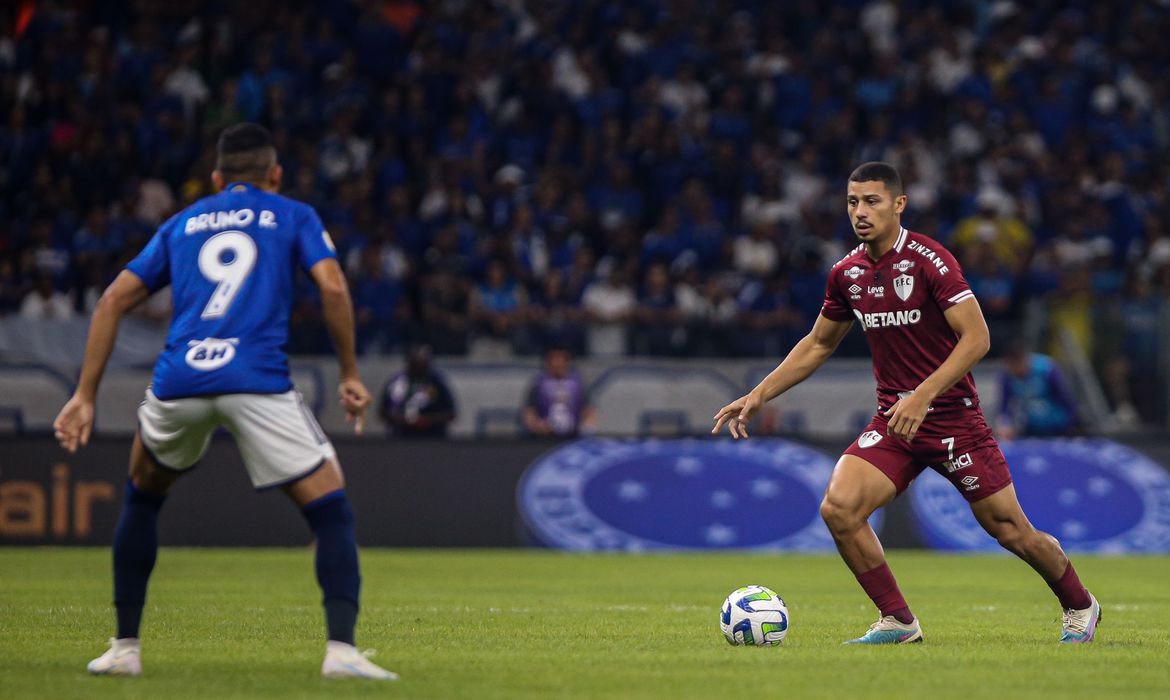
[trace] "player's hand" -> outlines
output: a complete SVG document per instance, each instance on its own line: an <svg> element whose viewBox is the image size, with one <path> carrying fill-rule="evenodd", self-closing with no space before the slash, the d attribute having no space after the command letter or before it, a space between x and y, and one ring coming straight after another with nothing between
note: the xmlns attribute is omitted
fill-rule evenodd
<svg viewBox="0 0 1170 700"><path fill-rule="evenodd" d="M760 409L764 405L764 401L757 395L749 393L722 408L713 418L715 423L711 433L718 434L726 423L732 437L736 439L749 437L746 430L747 424Z"/></svg>
<svg viewBox="0 0 1170 700"><path fill-rule="evenodd" d="M887 434L894 437L900 438L908 442L912 441L925 418L929 409L929 401L923 396L913 393L908 396L901 398L882 414L888 418Z"/></svg>
<svg viewBox="0 0 1170 700"><path fill-rule="evenodd" d="M91 434L94 417L94 403L74 395L67 402L53 422L54 434L60 445L71 454L75 454L79 446L87 445Z"/></svg>
<svg viewBox="0 0 1170 700"><path fill-rule="evenodd" d="M370 394L359 378L342 379L338 390L340 406L347 412L346 421L354 423L354 433L361 435L364 429L365 413L371 401Z"/></svg>

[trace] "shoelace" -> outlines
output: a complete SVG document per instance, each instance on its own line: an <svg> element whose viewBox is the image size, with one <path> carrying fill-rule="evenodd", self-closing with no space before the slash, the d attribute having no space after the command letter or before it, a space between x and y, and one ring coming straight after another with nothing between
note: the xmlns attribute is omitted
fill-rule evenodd
<svg viewBox="0 0 1170 700"><path fill-rule="evenodd" d="M1090 607L1083 616L1076 614L1082 612L1071 609L1065 609L1063 612L1063 627L1068 631L1078 635L1084 634L1086 632L1091 611Z"/></svg>
<svg viewBox="0 0 1170 700"><path fill-rule="evenodd" d="M891 619L891 622L897 622L891 618L881 617L879 620L871 625L868 631L871 632L878 630L885 623L887 619ZM900 625L902 623L896 623ZM893 627L890 628L893 629Z"/></svg>

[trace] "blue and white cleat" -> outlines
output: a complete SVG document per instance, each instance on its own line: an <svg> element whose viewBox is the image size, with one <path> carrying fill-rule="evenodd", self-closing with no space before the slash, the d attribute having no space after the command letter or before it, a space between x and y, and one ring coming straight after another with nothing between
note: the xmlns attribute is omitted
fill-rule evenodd
<svg viewBox="0 0 1170 700"><path fill-rule="evenodd" d="M322 668L322 676L329 678L362 678L387 681L398 680L399 676L393 672L382 668L369 660L369 656L373 655L372 651L363 652L351 645L335 641L328 641L326 654Z"/></svg>
<svg viewBox="0 0 1170 700"><path fill-rule="evenodd" d="M1093 642L1095 631L1102 617L1100 604L1090 592L1091 606L1082 610L1065 609L1063 615L1063 630L1060 642L1064 644L1079 644Z"/></svg>
<svg viewBox="0 0 1170 700"><path fill-rule="evenodd" d="M137 639L111 639L109 649L102 655L88 663L87 670L91 675L137 676L141 675L142 670L140 655L140 646Z"/></svg>
<svg viewBox="0 0 1170 700"><path fill-rule="evenodd" d="M910 624L903 624L892 616L886 616L881 618L869 628L866 634L861 637L845 642L845 644L864 644L869 645L918 643L923 641L922 630L918 619L916 617Z"/></svg>

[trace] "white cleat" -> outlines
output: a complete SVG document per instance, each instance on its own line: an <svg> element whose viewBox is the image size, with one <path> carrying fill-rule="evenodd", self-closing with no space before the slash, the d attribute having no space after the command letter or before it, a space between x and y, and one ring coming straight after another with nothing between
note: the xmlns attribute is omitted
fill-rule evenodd
<svg viewBox="0 0 1170 700"><path fill-rule="evenodd" d="M139 641L135 639L112 639L110 641L110 647L104 654L90 662L87 666L87 671L93 675L139 676L142 672Z"/></svg>
<svg viewBox="0 0 1170 700"><path fill-rule="evenodd" d="M1102 617L1100 604L1090 592L1090 606L1082 610L1066 609L1063 614L1063 625L1061 643L1068 644L1074 644L1089 643L1093 641L1096 629Z"/></svg>
<svg viewBox="0 0 1170 700"><path fill-rule="evenodd" d="M916 616L910 624L902 623L892 616L884 616L871 626L864 636L845 642L845 644L862 644L867 645L919 643L923 641L922 629Z"/></svg>
<svg viewBox="0 0 1170 700"><path fill-rule="evenodd" d="M364 678L389 681L397 680L399 676L395 673L382 668L370 661L368 657L373 655L373 650L362 652L352 645L334 641L328 641L325 658L322 667L322 676L329 678Z"/></svg>

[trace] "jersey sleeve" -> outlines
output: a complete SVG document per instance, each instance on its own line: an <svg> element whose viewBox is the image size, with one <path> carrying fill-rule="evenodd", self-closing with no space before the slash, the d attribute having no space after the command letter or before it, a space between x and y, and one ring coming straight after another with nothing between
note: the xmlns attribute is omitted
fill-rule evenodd
<svg viewBox="0 0 1170 700"><path fill-rule="evenodd" d="M304 270L308 271L317 263L326 258L337 258L335 247L328 233L316 212L310 207L305 206L298 223L297 232L298 249L300 263Z"/></svg>
<svg viewBox="0 0 1170 700"><path fill-rule="evenodd" d="M833 321L851 321L854 317L852 311L838 285L838 271L835 267L829 274L822 306L820 314Z"/></svg>
<svg viewBox="0 0 1170 700"><path fill-rule="evenodd" d="M925 275L929 283L932 295L938 304L940 309L945 311L954 305L975 298L974 293L970 288L957 261L949 251L940 247L936 252L938 259L942 261L942 266L928 264L924 265Z"/></svg>
<svg viewBox="0 0 1170 700"><path fill-rule="evenodd" d="M171 280L169 260L169 248L167 244L167 233L170 229L170 222L166 223L155 234L139 254L127 264L126 269L138 276L152 293L167 286Z"/></svg>

